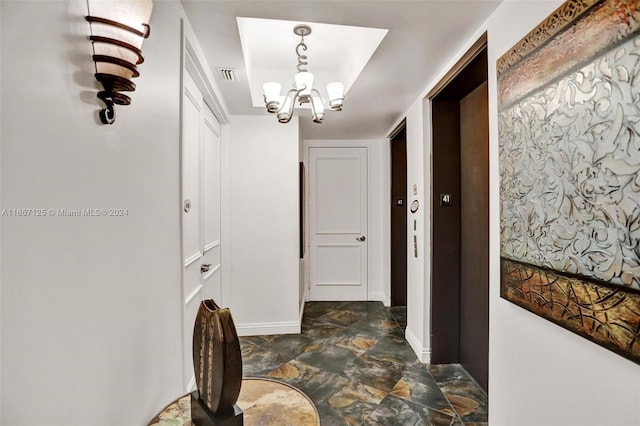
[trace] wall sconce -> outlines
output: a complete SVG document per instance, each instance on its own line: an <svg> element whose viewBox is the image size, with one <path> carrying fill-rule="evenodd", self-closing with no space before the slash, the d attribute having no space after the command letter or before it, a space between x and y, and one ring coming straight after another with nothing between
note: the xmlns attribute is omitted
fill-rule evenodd
<svg viewBox="0 0 640 426"><path fill-rule="evenodd" d="M90 24L91 34L89 38L92 42L94 54L92 58L95 63L96 72L95 76L105 89L96 95L105 103L106 108L100 111L100 118L103 124L113 124L115 117L114 104L121 105L129 105L131 101L130 97L120 92L134 92L136 85L130 80L140 75L136 67L144 61L141 52L142 43L150 34L149 22L153 6L153 0L88 0L89 13L86 19Z"/></svg>

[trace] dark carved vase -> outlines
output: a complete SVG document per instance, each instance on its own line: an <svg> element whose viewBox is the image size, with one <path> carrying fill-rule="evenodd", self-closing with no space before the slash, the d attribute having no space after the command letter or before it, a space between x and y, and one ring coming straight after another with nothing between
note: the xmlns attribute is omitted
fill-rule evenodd
<svg viewBox="0 0 640 426"><path fill-rule="evenodd" d="M242 381L242 362L240 346L235 326L229 308L220 308L213 300L203 300L199 308L194 326L193 341L193 358L195 375L199 398L199 402L204 405L211 415L218 417L233 412L235 404L239 395Z"/></svg>

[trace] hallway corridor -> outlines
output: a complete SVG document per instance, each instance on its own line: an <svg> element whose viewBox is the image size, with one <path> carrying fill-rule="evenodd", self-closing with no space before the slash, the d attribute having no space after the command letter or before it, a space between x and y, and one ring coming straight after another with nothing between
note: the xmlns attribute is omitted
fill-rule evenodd
<svg viewBox="0 0 640 426"><path fill-rule="evenodd" d="M301 334L242 337L241 341L244 377L269 377L289 383L306 393L316 403L322 426L355 425L476 425L487 424L488 398L459 365L427 365L420 363L404 338L407 311L403 308L386 308L379 302L308 302L305 308Z"/></svg>

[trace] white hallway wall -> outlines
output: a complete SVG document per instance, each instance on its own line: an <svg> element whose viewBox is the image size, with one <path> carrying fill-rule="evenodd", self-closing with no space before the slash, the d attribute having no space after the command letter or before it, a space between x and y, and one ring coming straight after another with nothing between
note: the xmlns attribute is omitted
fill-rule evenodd
<svg viewBox="0 0 640 426"><path fill-rule="evenodd" d="M145 61L130 106L117 108L117 121L112 127L97 123L97 91L84 0L1 1L1 183L3 208L127 208L127 217L2 217L1 325L2 345L2 425L144 425L158 410L182 391L181 369L179 187L180 3L173 1L156 1L151 23L152 35L144 44Z"/></svg>
<svg viewBox="0 0 640 426"><path fill-rule="evenodd" d="M427 283L430 276L429 268L431 264L424 259L430 259L430 190L429 186L430 164L430 148L425 142L424 102L420 99L406 112L407 148L407 203L415 199L419 201L419 210L413 215L408 210L407 225L407 326L405 334L407 340L416 354L423 363L430 363L430 291ZM414 234L417 239L417 257L414 252ZM416 220L416 230L413 229L413 220ZM415 184L417 194L412 193Z"/></svg>
<svg viewBox="0 0 640 426"><path fill-rule="evenodd" d="M2 296L2 243L1 245L2 237L2 225L0 221L0 424L3 418L2 401L2 385L1 378L3 377L2 372L2 302L1 304ZM2 103L0 100L0 144L2 139L1 128L2 130ZM2 72L2 66L1 68L2 59L0 54L0 90L1 92ZM0 211L4 207L0 190ZM0 4L0 25L2 21L2 8ZM0 171L0 189L2 188L2 174ZM0 146L0 166L2 159L2 150ZM2 34L0 30L0 53L1 51L1 44Z"/></svg>
<svg viewBox="0 0 640 426"><path fill-rule="evenodd" d="M419 154L423 149L422 161L418 161L409 154L408 169L409 189L423 172L425 185L424 199L429 200L431 196L429 184L431 153L429 103L423 98L442 77L471 46L483 32L488 31L490 139L490 361L489 392L491 401L489 409L490 424L498 426L611 425L631 426L640 424L640 366L499 298L499 194L496 60L558 7L563 2L559 0L536 1L505 1L442 69L440 76L432 81L407 113L408 152ZM416 338L412 345L418 354L426 358L430 351L429 327L430 297L429 230L425 228L425 262L416 261L408 263L408 335L411 331ZM423 218L426 225L430 222L428 208Z"/></svg>
<svg viewBox="0 0 640 426"><path fill-rule="evenodd" d="M505 2L487 22L489 45L488 49L490 116L490 237L490 390L490 419L492 425L624 425L640 425L640 366L508 302L499 297L499 191L498 155L497 90L495 66L497 59L560 5L560 1L537 2Z"/></svg>
<svg viewBox="0 0 640 426"><path fill-rule="evenodd" d="M230 125L225 127L224 149L228 154L223 171L227 170L228 199L223 199L223 213L228 216L227 227L230 238L230 251L226 259L231 259L230 267L223 277L228 281L224 287L230 295L229 303L239 335L300 333L299 300L299 187L298 183L299 153L299 140L297 116L287 126L277 122L273 115L258 116L230 116Z"/></svg>

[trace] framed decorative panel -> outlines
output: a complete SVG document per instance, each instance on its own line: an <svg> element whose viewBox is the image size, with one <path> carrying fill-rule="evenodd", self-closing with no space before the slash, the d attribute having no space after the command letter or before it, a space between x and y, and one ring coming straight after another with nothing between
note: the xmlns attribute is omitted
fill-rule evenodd
<svg viewBox="0 0 640 426"><path fill-rule="evenodd" d="M501 259L501 297L640 364L640 3L636 0L569 0L498 60Z"/></svg>

